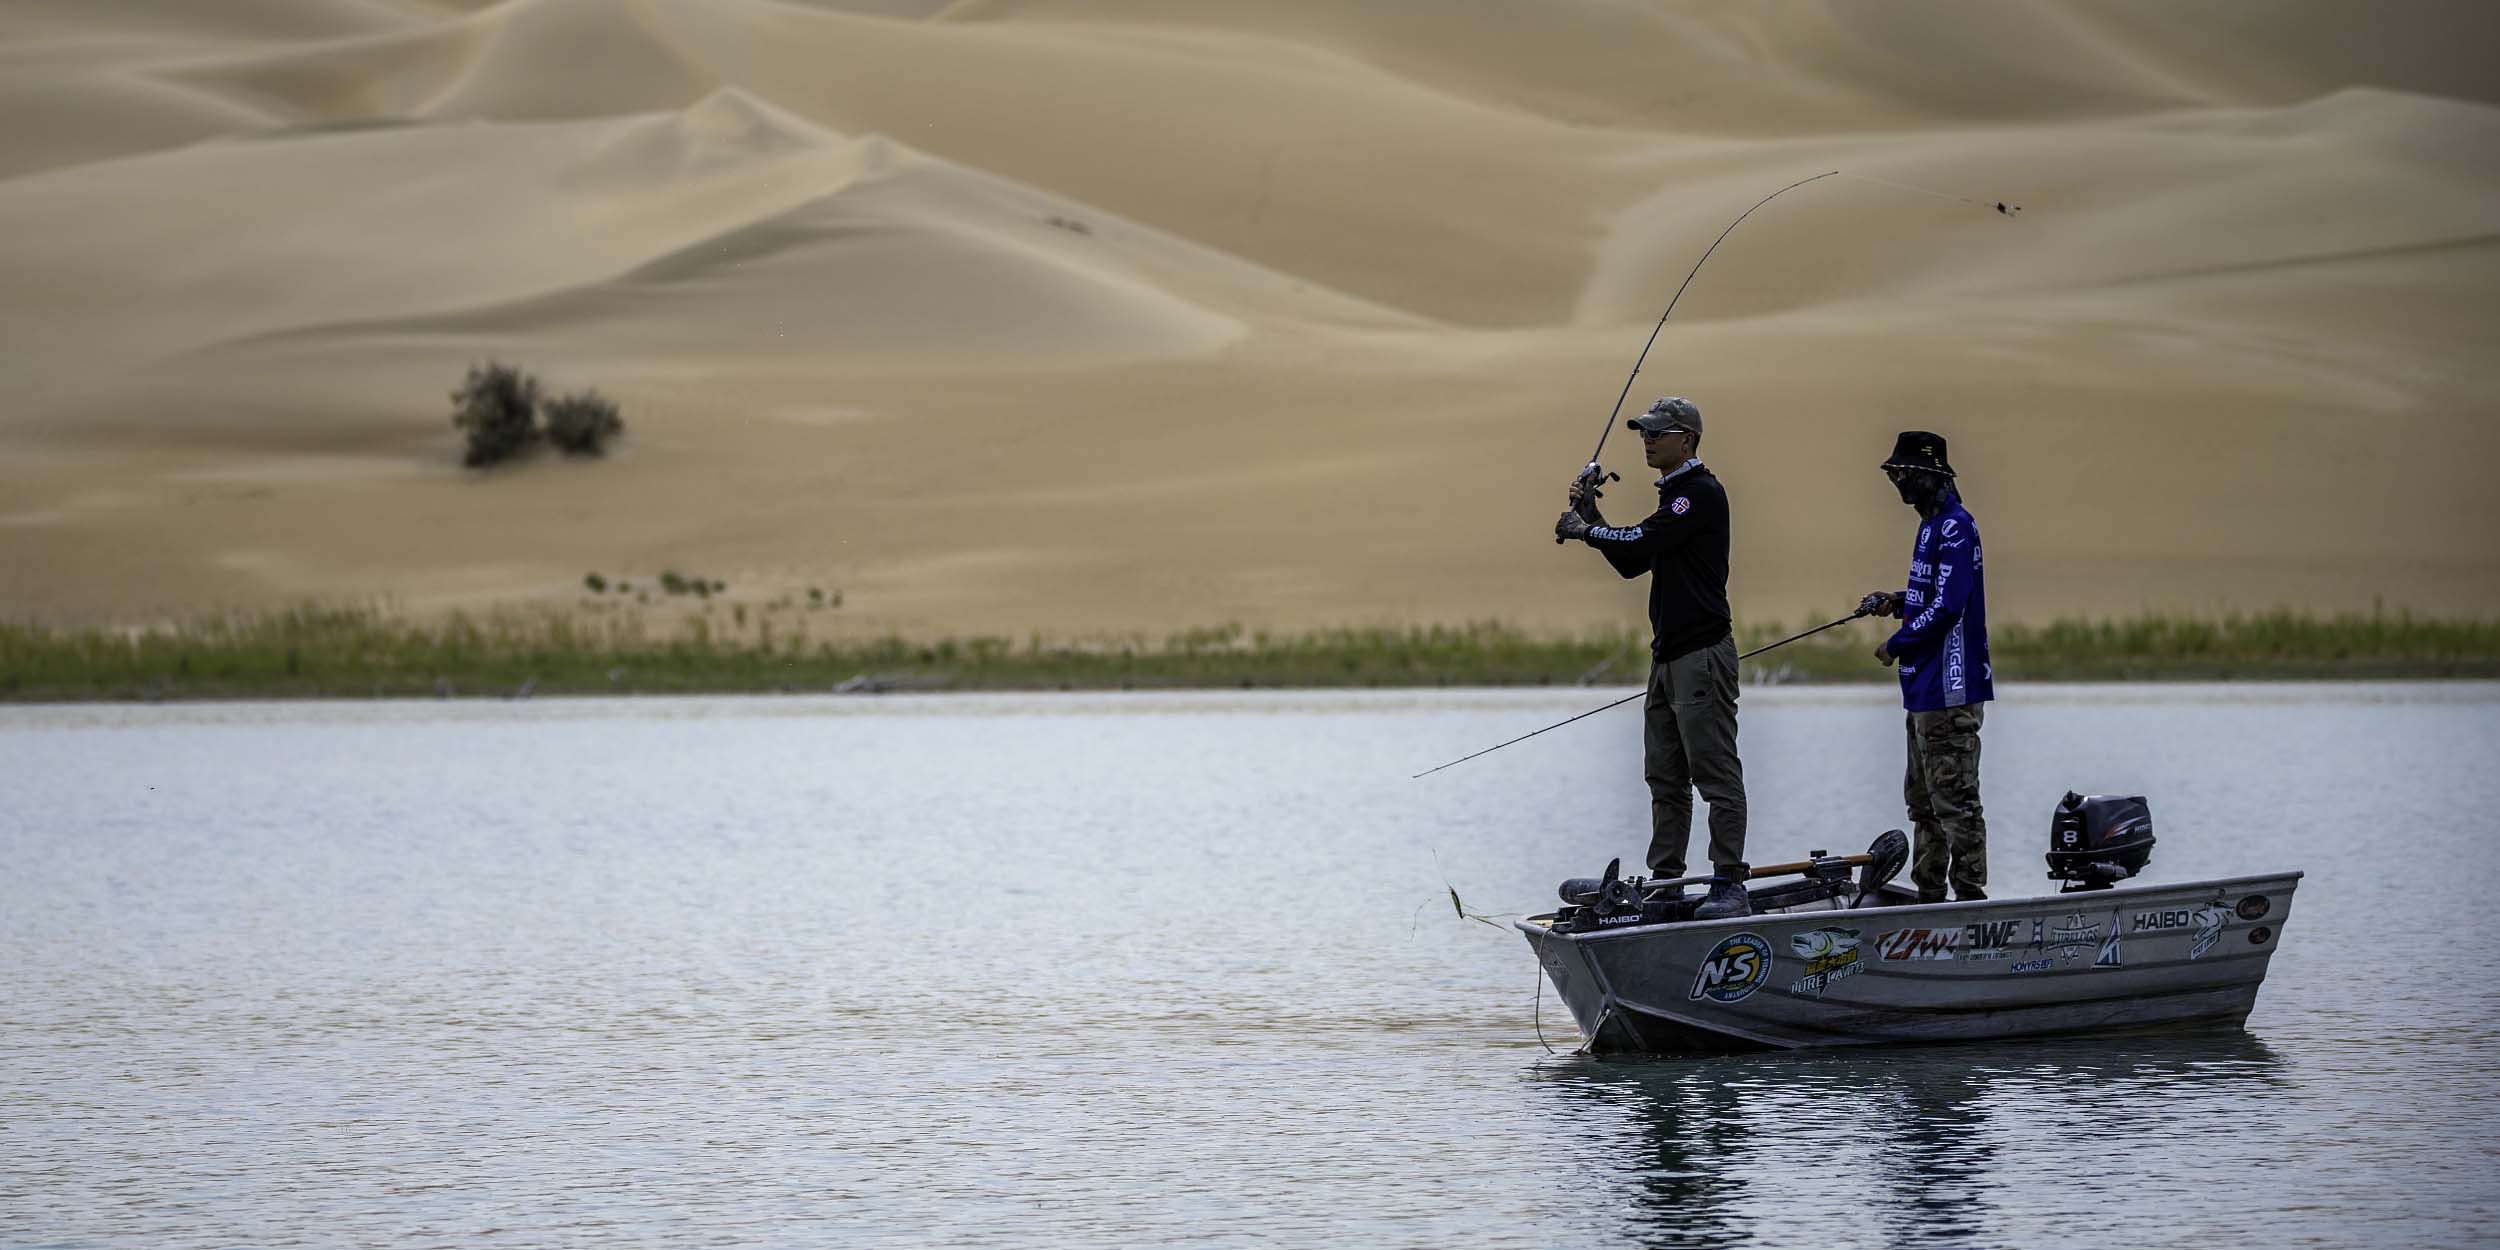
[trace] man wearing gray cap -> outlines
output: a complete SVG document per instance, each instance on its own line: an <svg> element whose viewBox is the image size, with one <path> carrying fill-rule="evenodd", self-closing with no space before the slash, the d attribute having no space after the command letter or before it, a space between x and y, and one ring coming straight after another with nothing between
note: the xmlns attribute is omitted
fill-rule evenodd
<svg viewBox="0 0 2500 1250"><path fill-rule="evenodd" d="M1595 547L1624 579L1650 574L1651 667L1645 710L1645 776L1652 794L1653 837L1646 860L1654 878L1684 877L1695 788L1709 805L1712 885L1693 917L1710 919L1751 914L1745 884L1746 799L1736 738L1737 664L1727 593L1730 535L1729 508L1722 485L1697 456L1703 423L1695 404L1667 396L1627 423L1643 440L1646 464L1660 471L1658 510L1631 527L1610 527L1596 509L1598 473L1593 467L1571 483L1572 508L1557 521L1556 535Z"/></svg>

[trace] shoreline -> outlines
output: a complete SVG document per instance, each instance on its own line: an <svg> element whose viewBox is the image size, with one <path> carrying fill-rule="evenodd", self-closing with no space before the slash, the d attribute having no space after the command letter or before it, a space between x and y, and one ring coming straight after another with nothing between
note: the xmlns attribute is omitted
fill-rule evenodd
<svg viewBox="0 0 2500 1250"><path fill-rule="evenodd" d="M1543 637L1496 624L1271 633L1228 624L1161 637L818 639L758 616L726 631L708 616L689 617L659 636L642 617L590 620L559 612L516 612L422 624L369 610L309 610L143 630L65 629L0 624L0 703L718 694L1633 686L1646 670L1645 638L1625 632ZM2316 617L2280 613L2205 619L2164 617L2001 625L1990 638L1997 680L2014 682L2454 680L2500 678L2500 621L2419 620L2408 615ZM1878 626L1862 623L1788 645L1744 663L1746 684L1888 684L1893 674L1870 659ZM1740 649L1759 647L1796 631L1776 622L1736 627Z"/></svg>

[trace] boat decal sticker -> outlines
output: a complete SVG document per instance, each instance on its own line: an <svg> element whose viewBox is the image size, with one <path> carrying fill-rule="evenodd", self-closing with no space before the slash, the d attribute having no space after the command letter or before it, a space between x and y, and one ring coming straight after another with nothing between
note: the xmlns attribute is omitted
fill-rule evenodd
<svg viewBox="0 0 2500 1250"><path fill-rule="evenodd" d="M2091 920L2083 913L2073 913L2049 926L2046 946L2049 952L2068 962L2079 959L2087 949L2097 948L2102 938L2099 924Z"/></svg>
<svg viewBox="0 0 2500 1250"><path fill-rule="evenodd" d="M2092 966L2114 968L2123 966L2121 915L2114 908L2109 919L2109 931L2101 946Z"/></svg>
<svg viewBox="0 0 2500 1250"><path fill-rule="evenodd" d="M1819 998L1831 986L1862 971L1859 930L1834 927L1823 927L1795 935L1791 939L1792 951L1806 963L1805 974L1787 988L1792 996Z"/></svg>
<svg viewBox="0 0 2500 1250"><path fill-rule="evenodd" d="M2189 951L2189 960L2195 960L2212 949L2218 942L2231 915L2231 911L2218 904L2198 909L2195 913L2196 930Z"/></svg>
<svg viewBox="0 0 2500 1250"><path fill-rule="evenodd" d="M2181 908L2146 911L2135 913L2131 922L2131 931L2140 933L2184 929L2196 924L2199 911Z"/></svg>
<svg viewBox="0 0 2500 1250"><path fill-rule="evenodd" d="M1761 936L1747 932L1732 935L1719 941L1702 961L1690 995L1691 1000L1708 1000L1720 1003L1735 1003L1749 996L1768 979L1774 960L1772 948Z"/></svg>
<svg viewBox="0 0 2500 1250"><path fill-rule="evenodd" d="M2012 973L2027 973L2047 971L2055 967L2057 960L2049 957L2042 957L2017 961L2009 964L2007 970Z"/></svg>
<svg viewBox="0 0 2500 1250"><path fill-rule="evenodd" d="M1915 928L1887 931L1874 941L1879 958L1889 961L1910 960L1950 960L1956 958L1963 935L1962 930Z"/></svg>
<svg viewBox="0 0 2500 1250"><path fill-rule="evenodd" d="M1967 959L2000 959L2008 957L2020 920L1978 922L1964 927L1961 942L1963 957Z"/></svg>

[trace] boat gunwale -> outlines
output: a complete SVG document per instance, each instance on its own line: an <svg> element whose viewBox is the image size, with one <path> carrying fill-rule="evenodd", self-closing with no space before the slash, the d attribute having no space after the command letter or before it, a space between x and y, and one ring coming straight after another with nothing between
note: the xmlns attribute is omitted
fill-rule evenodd
<svg viewBox="0 0 2500 1250"><path fill-rule="evenodd" d="M2252 883L2302 880L2306 870L2287 870L2278 872L2178 882L2117 886L2106 889L2015 897L1842 909L1811 909L1793 912L1760 913L1706 920L1666 921L1579 932L1559 931L1550 926L1554 911L1513 919L1512 926L1533 939L1556 939L1577 943L1609 939L1628 934L1652 935L1669 930L1679 932L1740 931L1746 927L1768 922L1878 913L1888 916L1922 914L1940 910L1958 910L2040 905L2069 899L2094 900L2195 888L2225 888Z"/></svg>

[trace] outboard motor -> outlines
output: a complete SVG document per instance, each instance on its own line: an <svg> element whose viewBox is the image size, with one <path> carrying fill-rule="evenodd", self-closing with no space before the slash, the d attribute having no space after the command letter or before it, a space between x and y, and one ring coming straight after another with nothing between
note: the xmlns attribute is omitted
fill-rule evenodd
<svg viewBox="0 0 2500 1250"><path fill-rule="evenodd" d="M2155 841L2148 803L2144 796L2083 796L2069 791L2053 813L2048 861L2048 877L2065 883L2060 892L2108 889L2117 881L2132 877L2146 866Z"/></svg>

